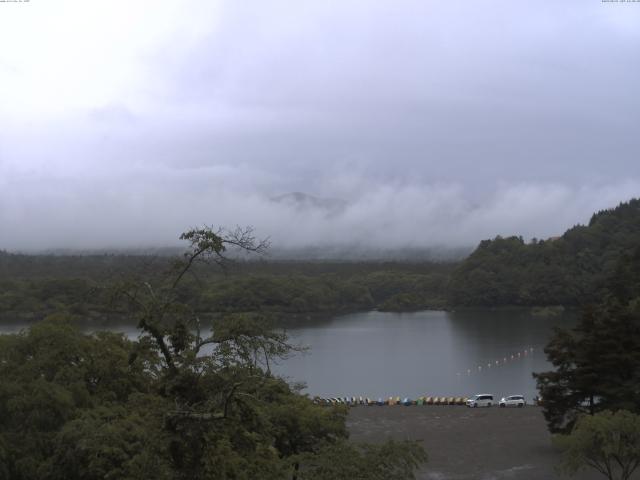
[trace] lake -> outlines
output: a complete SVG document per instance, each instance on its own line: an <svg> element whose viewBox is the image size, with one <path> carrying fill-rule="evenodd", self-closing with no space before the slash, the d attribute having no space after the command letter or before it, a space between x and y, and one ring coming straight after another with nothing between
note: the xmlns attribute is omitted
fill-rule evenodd
<svg viewBox="0 0 640 480"><path fill-rule="evenodd" d="M492 393L498 397L511 394L523 394L529 400L537 394L532 372L550 369L543 350L550 337L554 326L572 326L575 322L575 315L567 314L552 318L532 316L528 310L471 310L455 312L425 311L410 313L369 312L345 315L288 330L293 340L310 348L308 353L288 359L277 367L277 372L293 381L304 381L307 385L306 393L323 397L342 396L384 397L393 396L467 396L477 393Z"/></svg>
<svg viewBox="0 0 640 480"><path fill-rule="evenodd" d="M309 347L309 351L280 362L273 370L291 381L307 383L306 393L323 397L346 396L380 397L397 396L414 398L421 395L438 396L467 396L477 393L492 393L498 397L511 394L524 394L529 401L536 393L532 372L550 369L543 350L555 326L571 326L575 324L575 314L566 314L551 318L533 316L528 310L512 309L485 310L433 311L402 313L364 312L318 320L287 328L293 342ZM24 328L26 324L0 325L0 333L12 333ZM117 328L135 339L138 332L132 327Z"/></svg>

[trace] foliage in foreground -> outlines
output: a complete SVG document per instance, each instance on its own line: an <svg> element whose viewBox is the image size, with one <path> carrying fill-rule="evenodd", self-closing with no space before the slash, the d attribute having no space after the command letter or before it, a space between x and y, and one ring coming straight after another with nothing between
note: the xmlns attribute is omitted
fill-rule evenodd
<svg viewBox="0 0 640 480"><path fill-rule="evenodd" d="M158 478L166 480L324 478L316 466L333 463L338 452L341 466L348 471L359 469L368 478L412 477L413 471L425 458L421 448L413 443L391 443L377 447L352 445L346 441L345 409L319 407L270 373L270 363L294 350L283 333L273 331L260 317L234 314L208 318L209 326L189 302L194 297L182 295L181 283L197 262L225 263L223 252L228 247L260 251L249 230L226 233L205 228L187 232L180 237L191 244L182 261L174 263L163 276L152 279L134 277L109 289L113 304L137 320L141 334L135 342L115 333L84 334L72 326L66 315L52 317L17 335L0 335L0 478L15 480L78 480Z"/></svg>
<svg viewBox="0 0 640 480"><path fill-rule="evenodd" d="M414 478L414 471L423 463L427 461L427 456L422 447L416 442L396 442L392 441L379 445L358 445L342 441L326 445L321 451L319 455L315 455L307 453L300 456L301 463L303 467L299 474L299 479L328 480L342 479L359 480L405 480Z"/></svg>
<svg viewBox="0 0 640 480"><path fill-rule="evenodd" d="M615 273L609 284L609 289L602 304L586 309L577 326L570 330L558 329L544 351L556 370L535 374L537 385L543 399L543 410L551 432L568 432L581 414L592 414L606 410L626 410L640 414L640 312L640 248L631 256L622 258Z"/></svg>
<svg viewBox="0 0 640 480"><path fill-rule="evenodd" d="M554 444L563 451L562 461L559 467L559 471L572 475L586 468L594 469L610 480L628 480L640 464L640 416L626 411L622 410L614 413L605 411L592 416L586 415L579 419L570 435L559 435L554 438Z"/></svg>

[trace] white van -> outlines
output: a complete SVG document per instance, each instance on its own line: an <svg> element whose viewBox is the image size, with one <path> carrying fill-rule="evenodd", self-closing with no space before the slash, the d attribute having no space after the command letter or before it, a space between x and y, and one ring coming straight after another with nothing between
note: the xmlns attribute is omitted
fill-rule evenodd
<svg viewBox="0 0 640 480"><path fill-rule="evenodd" d="M499 405L501 407L513 406L520 407L524 407L526 403L524 396L520 395L512 395L510 396L504 397L500 400Z"/></svg>
<svg viewBox="0 0 640 480"><path fill-rule="evenodd" d="M466 403L468 407L491 407L494 403L493 394L478 394L468 399Z"/></svg>

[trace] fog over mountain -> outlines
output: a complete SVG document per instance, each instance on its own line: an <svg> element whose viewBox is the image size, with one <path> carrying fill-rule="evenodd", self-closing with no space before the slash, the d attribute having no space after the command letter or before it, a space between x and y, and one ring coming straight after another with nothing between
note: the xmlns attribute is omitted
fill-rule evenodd
<svg viewBox="0 0 640 480"><path fill-rule="evenodd" d="M264 3L184 1L127 4L126 10L111 2L58 2L0 3L0 249L30 251L54 248L109 248L176 245L181 231L198 224L249 225L279 248L391 249L469 246L498 234L545 237L559 234L577 222L587 222L592 212L640 195L639 80L640 4L569 0L565 2L363 1L298 2L278 0Z"/></svg>
<svg viewBox="0 0 640 480"><path fill-rule="evenodd" d="M363 249L386 249L444 247L468 247L485 238L512 234L542 238L559 234L574 224L587 222L593 211L613 205L639 191L640 184L629 181L612 186L571 188L565 185L546 185L524 184L505 185L475 203L460 186L398 185L372 185L362 193L347 200L339 212L309 203L301 205L293 202L274 202L272 198L258 193L221 187L190 190L200 180L184 181L184 186L170 182L174 175L157 185L138 184L132 191L120 191L106 183L118 184L117 180L85 186L79 191L68 190L39 192L28 198L23 193L21 203L5 209L1 243L12 249L25 251L55 248L116 248L178 245L177 236L189 227L202 224L204 219L215 225L253 225L258 236L271 238L272 245L280 249L310 247L359 247Z"/></svg>

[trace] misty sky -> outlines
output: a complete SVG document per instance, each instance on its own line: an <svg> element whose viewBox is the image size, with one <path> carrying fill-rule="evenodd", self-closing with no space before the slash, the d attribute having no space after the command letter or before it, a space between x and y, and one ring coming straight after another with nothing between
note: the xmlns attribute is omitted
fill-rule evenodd
<svg viewBox="0 0 640 480"><path fill-rule="evenodd" d="M0 3L0 249L91 248L175 244L180 231L199 224L252 225L277 246L355 243L377 247L469 245L498 234L546 237L588 220L594 210L611 207L640 193L640 3L581 0L301 1L155 1L144 2L33 0L27 3ZM321 198L345 200L338 213L269 199L290 192L303 192Z"/></svg>

